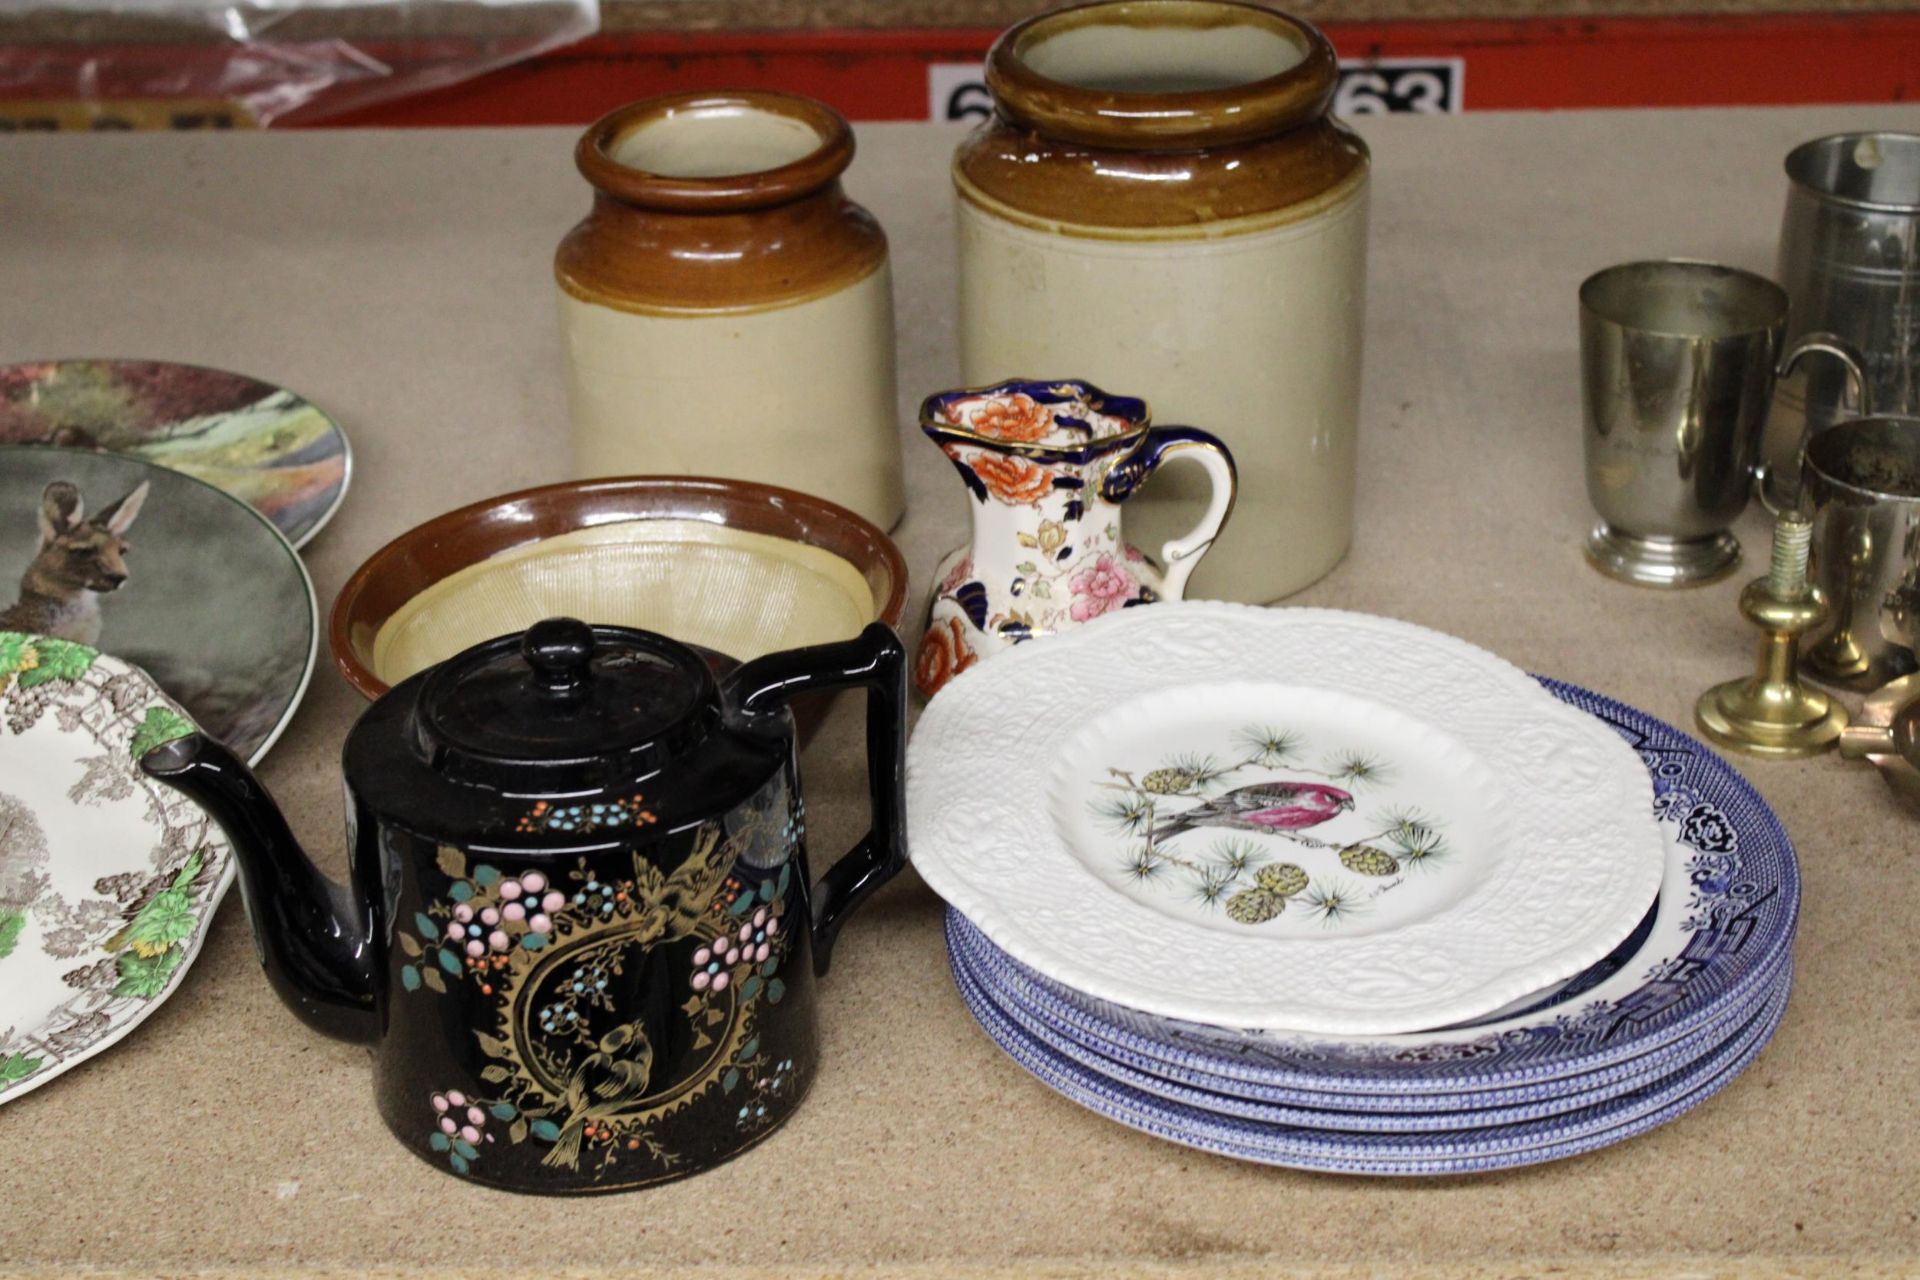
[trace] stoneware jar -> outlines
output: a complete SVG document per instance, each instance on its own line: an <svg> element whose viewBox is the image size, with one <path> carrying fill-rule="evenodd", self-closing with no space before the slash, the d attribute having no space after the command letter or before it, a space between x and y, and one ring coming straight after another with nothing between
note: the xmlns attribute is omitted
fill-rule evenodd
<svg viewBox="0 0 1920 1280"><path fill-rule="evenodd" d="M1189 595L1264 602L1297 590L1326 573L1343 556L1351 537L1363 313L1368 149L1327 115L1338 72L1332 48L1311 25L1265 8L1226 0L1117 0L1058 9L1011 27L990 50L986 74L996 111L959 149L952 170L958 198L962 378L978 386L1037 370L1066 370L1144 395L1165 419L1203 423L1233 447L1240 469L1240 517L1195 576ZM1129 506L1129 522L1144 545L1156 545L1194 524L1206 484L1190 472L1171 476Z"/></svg>
<svg viewBox="0 0 1920 1280"><path fill-rule="evenodd" d="M1109 394L1087 382L1015 380L987 387L943 392L928 398L919 411L922 430L951 460L970 496L971 540L943 559L916 662L915 685L929 699L959 672L1015 644L1069 629L1114 611L1183 596L1188 580L1232 513L1236 492L1234 459L1217 438L1193 427L1151 425L1148 406L1139 399ZM1121 504L1135 502L1142 487L1167 461L1192 460L1210 487L1208 506L1196 525L1158 548L1157 563L1126 540Z"/></svg>
<svg viewBox="0 0 1920 1280"><path fill-rule="evenodd" d="M839 177L855 155L848 123L824 103L791 94L755 91L687 94L648 99L617 109L587 129L576 149L577 166L595 190L592 212L562 240L555 258L577 474L582 477L635 474L714 475L797 488L844 505L884 529L896 523L905 510L896 418L892 295L886 238L876 220L844 193Z"/></svg>
<svg viewBox="0 0 1920 1280"><path fill-rule="evenodd" d="M377 1103L392 1132L423 1158L466 1178L518 1192L573 1193L627 1189L698 1173L754 1145L794 1112L811 1081L817 1057L814 983L845 914L904 864L901 803L905 654L891 630L875 623L857 639L763 656L717 683L707 660L687 646L648 632L549 618L521 634L488 641L397 685L365 711L344 745L350 880L330 883L300 850L262 787L233 755L197 733L147 752L141 767L199 802L230 836L265 972L279 993L310 1026L372 1047ZM865 685L872 830L815 885L809 878L788 700L795 692Z"/></svg>

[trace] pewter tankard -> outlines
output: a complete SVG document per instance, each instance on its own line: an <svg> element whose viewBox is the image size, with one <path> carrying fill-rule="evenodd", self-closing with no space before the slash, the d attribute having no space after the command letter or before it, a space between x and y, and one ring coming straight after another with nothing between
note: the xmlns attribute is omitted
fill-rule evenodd
<svg viewBox="0 0 1920 1280"><path fill-rule="evenodd" d="M1811 638L1807 664L1822 681L1868 691L1916 670L1915 644L1920 641L1920 418L1888 415L1851 420L1814 435L1806 447L1801 496L1813 511L1813 554L1818 585L1831 604L1830 628Z"/></svg>
<svg viewBox="0 0 1920 1280"><path fill-rule="evenodd" d="M1600 519L1585 544L1589 561L1608 575L1641 585L1671 587L1711 581L1734 568L1741 550L1729 527L1744 509L1754 488L1757 455L1776 375L1813 350L1833 355L1844 369L1852 362L1846 347L1825 335L1811 334L1782 353L1788 301L1780 287L1753 273L1713 263L1668 260L1627 263L1595 273L1580 288L1581 347L1587 490Z"/></svg>
<svg viewBox="0 0 1920 1280"><path fill-rule="evenodd" d="M1790 297L1788 340L1813 331L1830 332L1855 346L1864 358L1869 398L1877 413L1920 414L1920 134L1878 132L1835 135L1807 142L1791 152L1784 163L1790 184L1780 241L1777 277ZM1847 373L1822 363L1799 377L1782 380L1767 427L1764 454L1770 474L1767 495L1771 504L1790 505L1801 473L1796 456L1804 438L1857 415L1846 407Z"/></svg>

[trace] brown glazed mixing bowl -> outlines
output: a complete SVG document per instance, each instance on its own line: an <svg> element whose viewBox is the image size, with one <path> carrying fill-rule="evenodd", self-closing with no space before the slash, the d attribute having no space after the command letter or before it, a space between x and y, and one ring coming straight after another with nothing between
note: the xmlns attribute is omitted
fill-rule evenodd
<svg viewBox="0 0 1920 1280"><path fill-rule="evenodd" d="M546 616L563 615L661 632L741 662L771 651L851 637L875 619L898 627L909 583L901 552L879 528L843 507L796 491L743 481L665 476L568 481L491 498L446 513L399 536L371 556L349 579L330 612L329 643L336 668L355 689L372 700L409 675L485 639L519 631Z"/></svg>

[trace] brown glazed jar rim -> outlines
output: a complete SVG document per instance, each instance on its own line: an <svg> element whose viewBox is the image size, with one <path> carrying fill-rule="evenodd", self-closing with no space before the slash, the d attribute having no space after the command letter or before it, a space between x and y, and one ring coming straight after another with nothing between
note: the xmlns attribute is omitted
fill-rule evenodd
<svg viewBox="0 0 1920 1280"><path fill-rule="evenodd" d="M1243 0L1090 0L1033 16L1008 29L995 41L987 57L986 82L998 110L1013 122L1060 140L1121 150L1164 150L1240 143L1285 132L1323 117L1332 101L1338 76L1338 60L1331 45L1315 26L1284 13ZM1218 89L1158 93L1107 90L1071 84L1040 74L1025 61L1025 53L1036 43L1074 29L1097 25L1132 26L1144 29L1168 25L1258 27L1284 35L1302 49L1301 61L1276 75Z"/></svg>
<svg viewBox="0 0 1920 1280"><path fill-rule="evenodd" d="M692 91L643 99L612 110L586 129L575 147L577 169L596 190L623 202L653 209L681 212L731 212L784 204L811 195L835 180L851 163L855 150L854 136L846 119L825 103L803 95L771 90ZM787 164L747 173L696 178L661 175L620 163L611 154L620 139L637 127L678 114L729 107L746 108L797 119L813 128L820 140L816 150Z"/></svg>
<svg viewBox="0 0 1920 1280"><path fill-rule="evenodd" d="M364 631L370 643L401 606L446 577L508 551L599 524L692 519L814 546L846 562L866 580L875 602L873 620L899 628L910 588L907 564L895 541L870 520L825 498L795 490L738 479L682 475L641 475L560 481L484 498L428 519L387 541L356 568L333 601L328 620L328 646L337 671L351 687L371 702L387 694L390 686L373 671L370 648L364 657L355 632ZM751 517L776 527L752 527Z"/></svg>

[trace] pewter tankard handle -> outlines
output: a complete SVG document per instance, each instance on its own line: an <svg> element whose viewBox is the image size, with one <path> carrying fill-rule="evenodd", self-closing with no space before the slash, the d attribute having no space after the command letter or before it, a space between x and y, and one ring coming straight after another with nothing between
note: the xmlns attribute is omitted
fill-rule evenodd
<svg viewBox="0 0 1920 1280"><path fill-rule="evenodd" d="M1844 364L1848 373L1847 387L1855 415L1863 418L1873 414L1871 388L1866 376L1864 356L1856 347L1839 336L1829 332L1815 332L1804 335L1791 345L1776 366L1775 381L1790 376L1803 357L1816 353L1832 356ZM1768 498L1767 489L1772 467L1764 459L1754 467L1753 491L1769 513L1777 517L1784 512ZM1812 419L1808 418L1793 454L1795 472L1799 472L1813 429Z"/></svg>

